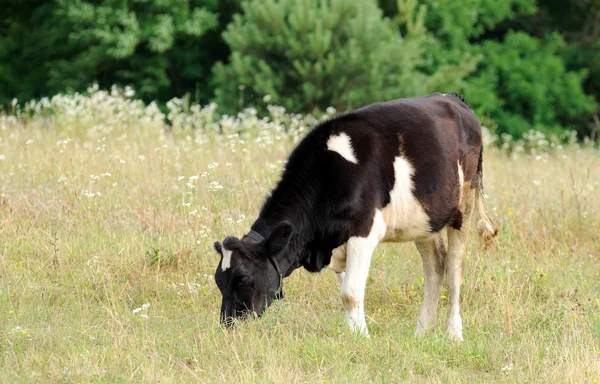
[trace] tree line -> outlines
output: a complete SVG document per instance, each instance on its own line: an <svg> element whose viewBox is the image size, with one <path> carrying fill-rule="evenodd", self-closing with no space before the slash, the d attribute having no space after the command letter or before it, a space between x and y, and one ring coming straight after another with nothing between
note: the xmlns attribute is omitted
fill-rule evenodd
<svg viewBox="0 0 600 384"><path fill-rule="evenodd" d="M81 92L94 82L103 87L132 85L141 100L165 102L174 97L185 97L200 103L217 102L221 113L231 113L251 105L264 112L265 100L296 112L319 112L330 106L343 111L381 100L422 95L435 91L460 92L486 125L498 132L519 135L533 128L550 134L574 129L582 136L596 134L600 124L597 117L600 93L600 0L377 0L75 0L4 0L0 17L0 103L6 110L14 97L22 101L67 92Z"/></svg>

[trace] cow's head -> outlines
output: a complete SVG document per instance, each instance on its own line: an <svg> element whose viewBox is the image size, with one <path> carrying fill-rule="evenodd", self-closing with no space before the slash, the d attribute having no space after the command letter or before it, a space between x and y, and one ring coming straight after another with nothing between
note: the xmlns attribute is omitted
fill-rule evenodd
<svg viewBox="0 0 600 384"><path fill-rule="evenodd" d="M244 318L251 314L260 316L281 291L282 275L277 259L287 250L292 231L290 223L285 222L278 225L267 238L257 241L249 237L245 237L241 240L232 236L225 238L222 244L215 242L213 247L222 256L215 272L215 281L222 295L221 322L230 326L235 318Z"/></svg>

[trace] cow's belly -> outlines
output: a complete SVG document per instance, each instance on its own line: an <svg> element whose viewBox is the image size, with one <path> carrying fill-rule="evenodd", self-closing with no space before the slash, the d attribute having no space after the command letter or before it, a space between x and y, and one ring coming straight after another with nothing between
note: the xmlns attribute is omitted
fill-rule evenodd
<svg viewBox="0 0 600 384"><path fill-rule="evenodd" d="M382 215L386 225L386 231L384 236L380 241L389 242L402 242L413 241L427 236L431 233L430 221L428 216L416 198L397 201L392 200L389 205L382 209Z"/></svg>
<svg viewBox="0 0 600 384"><path fill-rule="evenodd" d="M428 236L431 230L429 218L418 199L413 195L414 187L412 177L414 173L414 168L407 159L400 156L394 160L395 178L395 183L393 188L390 192L390 203L381 209L382 216L386 224L386 231L384 236L380 241L399 242L413 241Z"/></svg>
<svg viewBox="0 0 600 384"><path fill-rule="evenodd" d="M425 233L418 228L410 227L411 228L392 229L388 229L384 237L380 242L407 242L411 241L422 240L432 235L431 233L426 231Z"/></svg>

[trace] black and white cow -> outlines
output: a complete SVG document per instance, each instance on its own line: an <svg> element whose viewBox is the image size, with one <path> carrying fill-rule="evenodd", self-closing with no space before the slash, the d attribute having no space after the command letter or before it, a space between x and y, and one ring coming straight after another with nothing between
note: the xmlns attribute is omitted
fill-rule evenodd
<svg viewBox="0 0 600 384"><path fill-rule="evenodd" d="M479 214L478 230L488 243L497 233L484 208L482 198L482 134L479 120L459 96L436 93L428 96L377 103L318 124L299 144L290 155L281 179L266 201L250 232L240 239L231 236L213 246L222 256L215 275L215 280L222 294L221 321L229 325L233 319L253 313L259 316L280 293L283 279L301 266L314 273L326 267L335 271L341 284L341 296L350 328L368 335L364 312L364 294L372 254L378 242L401 242L414 241L421 255L424 269L424 300L416 332L420 334L434 325L443 275L447 272L450 306L445 332L451 337L462 341L462 322L459 309L459 296L463 272L463 255L468 236L470 219L475 209ZM441 235L447 229L448 252Z"/></svg>

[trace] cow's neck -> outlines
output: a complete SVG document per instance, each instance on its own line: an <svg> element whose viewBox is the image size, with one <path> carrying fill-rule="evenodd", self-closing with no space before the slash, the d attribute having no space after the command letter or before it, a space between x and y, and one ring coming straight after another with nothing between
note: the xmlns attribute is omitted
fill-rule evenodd
<svg viewBox="0 0 600 384"><path fill-rule="evenodd" d="M302 265L299 258L304 252L308 243L312 240L310 231L306 231L309 221L309 216L312 211L312 207L304 206L300 207L307 204L297 204L301 201L297 199L285 199L288 201L275 200L271 196L265 204L258 218L251 227L252 230L257 232L266 238L271 234L275 227L284 221L291 223L294 227L294 231L288 245L289 249L274 257L286 277Z"/></svg>

